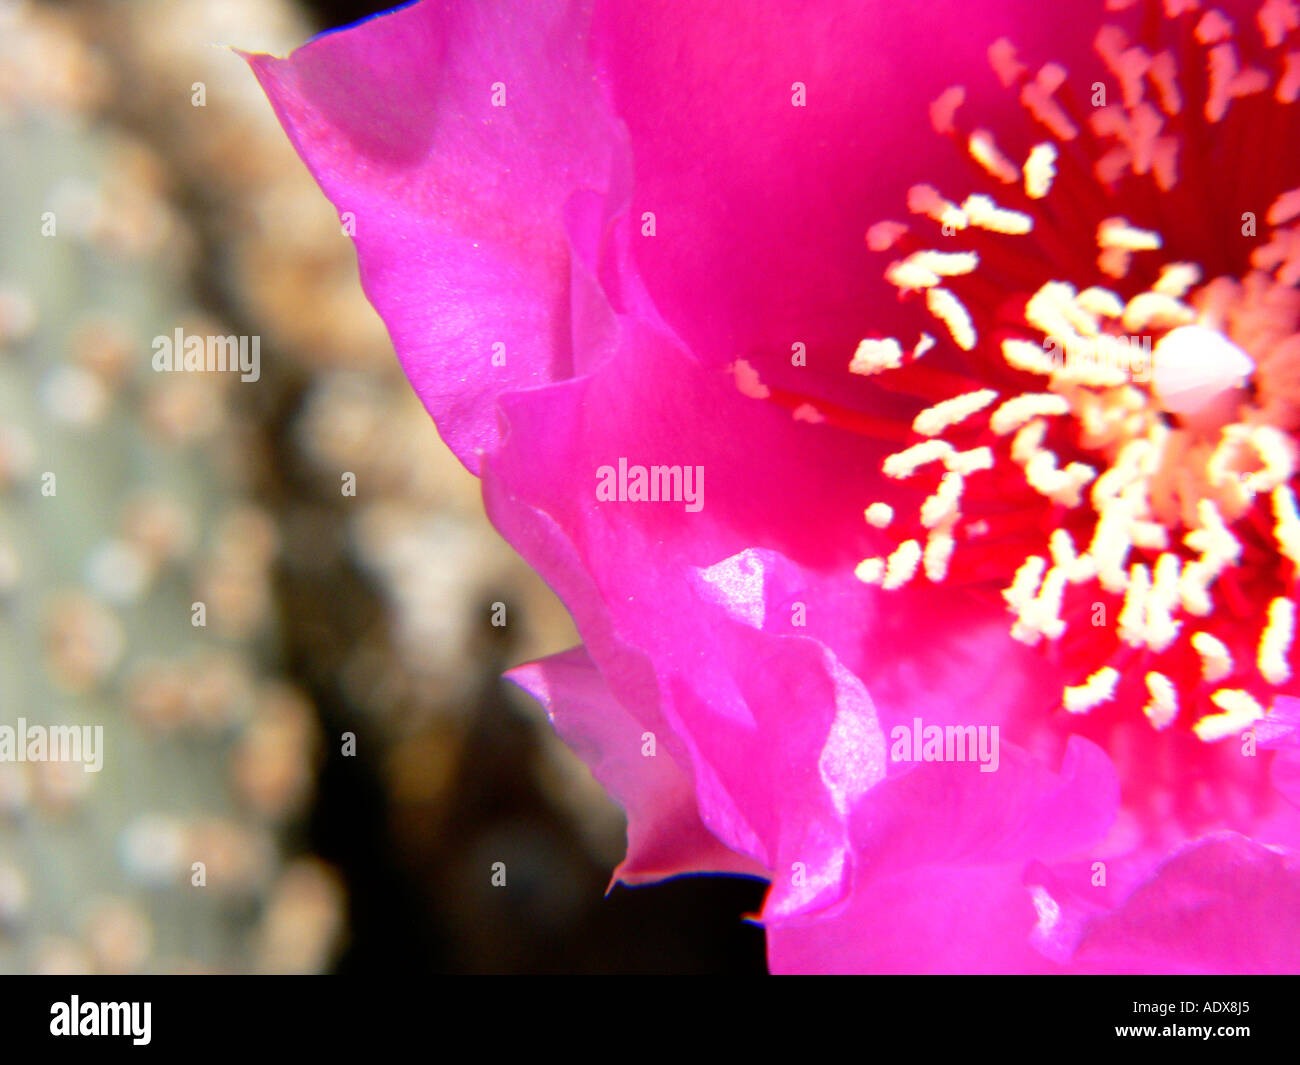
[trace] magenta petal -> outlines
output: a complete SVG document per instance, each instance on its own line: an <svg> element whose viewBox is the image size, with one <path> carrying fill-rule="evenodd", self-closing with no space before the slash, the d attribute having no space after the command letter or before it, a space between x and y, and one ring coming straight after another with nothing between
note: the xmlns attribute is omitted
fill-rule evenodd
<svg viewBox="0 0 1300 1065"><path fill-rule="evenodd" d="M673 0L600 0L592 34L619 114L628 123L635 160L634 218L656 214L656 235L635 244L639 269L662 312L702 359L724 363L740 355L806 386L820 366L842 376L843 357L869 329L894 330L897 304L863 238L868 226L899 211L909 184L966 180L962 159L930 130L927 105L955 80L963 82L1000 112L1019 108L1011 94L996 94L984 51L999 35L1010 34L1040 62L1088 50L1092 37L1079 33L1073 7L1020 0L987 0L973 10L968 0L940 0L864 3L857 0L718 2L683 5ZM798 340L808 346L808 368L790 372L790 345ZM806 106L795 106L796 82L806 87ZM1035 54L1047 37L1054 54Z"/></svg>
<svg viewBox="0 0 1300 1065"><path fill-rule="evenodd" d="M1153 875L1134 890L1120 907L1089 921L1074 956L1075 964L1087 970L1116 972L1231 973L1294 973L1300 970L1300 860L1294 852L1281 853L1234 833L1225 833L1193 842L1163 863Z"/></svg>
<svg viewBox="0 0 1300 1065"><path fill-rule="evenodd" d="M1065 858L1106 835L1118 807L1118 782L1108 758L1093 743L1072 737L1059 775L1048 771L1004 743L997 771L983 774L974 764L926 763L867 792L852 813L853 885L849 903L812 916L769 923L769 965L777 972L1050 972L1050 961L1034 947L1032 937L1040 916L1035 894L1021 881L1021 872L1035 859Z"/></svg>
<svg viewBox="0 0 1300 1065"><path fill-rule="evenodd" d="M574 256L570 232L587 241L599 237L619 193L616 171L626 179L625 149L586 60L585 28L579 5L541 0L524 4L414 4L347 30L319 37L284 59L247 57L287 133L343 220L353 224L363 287L387 326L407 374L451 448L473 472L478 470L478 453L497 441L494 400L499 393L565 378L591 353L590 334L602 312L589 285L571 284ZM504 106L493 106L493 92L504 92ZM584 347L575 355L575 332Z"/></svg>
<svg viewBox="0 0 1300 1065"><path fill-rule="evenodd" d="M1278 748L1286 750L1300 749L1300 699L1280 695L1275 701L1270 713L1253 727L1259 747L1267 749Z"/></svg>
<svg viewBox="0 0 1300 1065"><path fill-rule="evenodd" d="M692 780L667 749L659 749L654 733L620 706L584 649L577 648L511 670L506 676L541 702L561 737L585 761L600 782L624 809L628 818L628 851L613 879L634 884L686 873L725 872L765 876L761 866L723 846L700 822Z"/></svg>
<svg viewBox="0 0 1300 1065"><path fill-rule="evenodd" d="M819 594L835 582L773 549L748 550L756 539L817 555L828 546L807 543L809 513L819 512L819 531L845 530L836 551L849 550L862 525L853 486L834 482L834 441L740 396L724 375L704 372L664 336L630 328L617 354L584 378L502 399L509 433L485 466L485 496L493 522L564 598L613 694L643 722L655 715L667 726L659 740L692 771L703 822L729 846L770 868L802 863L808 875L799 886L782 877L777 890L784 906L799 908L839 896L845 863L844 812L850 799L883 773L883 744L866 689L827 646L796 623L796 601L809 612L844 611L816 619L819 632L836 628L847 643L866 598ZM604 502L596 499L597 468L627 455L634 461L701 465L706 472L704 506L693 514L682 505ZM800 507L769 505L786 489ZM851 572L836 566L834 581L852 582ZM708 410L708 423L688 415Z"/></svg>
<svg viewBox="0 0 1300 1065"><path fill-rule="evenodd" d="M1296 807L1300 807L1300 699L1283 696L1276 698L1270 714L1254 726L1259 748L1277 750L1270 767L1270 778L1274 788Z"/></svg>
<svg viewBox="0 0 1300 1065"><path fill-rule="evenodd" d="M907 974L1046 973L1055 967L1029 943L1036 915L1030 894L1019 884L1013 870L1003 866L923 866L874 883L870 891L856 892L840 907L796 923L768 928L768 962L773 974Z"/></svg>
<svg viewBox="0 0 1300 1065"><path fill-rule="evenodd" d="M623 316L612 355L580 378L500 399L507 432L483 468L489 517L567 603L593 659L619 702L641 721L663 720L661 739L693 774L702 821L726 844L777 873L766 915L786 918L839 900L850 869L845 822L853 803L886 773L883 727L921 712L937 724L980 713L993 725L1049 671L1022 669L1023 647L988 626L993 610L937 590L925 597L889 600L854 579L851 566L870 546L861 512L863 487L841 473L864 453L862 442L838 431L801 425L771 406L741 397L727 375L704 369L650 323ZM600 501L597 470L620 460L702 467L706 474L703 507L693 514L681 504Z"/></svg>
<svg viewBox="0 0 1300 1065"><path fill-rule="evenodd" d="M899 867L939 863L953 865L982 864L1062 857L1105 836L1119 807L1119 782L1108 756L1096 745L1077 736L1070 739L1059 775L1050 771L1010 744L1002 741L998 769L989 773L970 763L927 762L871 792L853 812L854 853L868 860L860 883Z"/></svg>
<svg viewBox="0 0 1300 1065"><path fill-rule="evenodd" d="M1300 751L1288 750L1277 755L1270 767L1270 778L1273 785L1286 799L1296 807L1300 807Z"/></svg>

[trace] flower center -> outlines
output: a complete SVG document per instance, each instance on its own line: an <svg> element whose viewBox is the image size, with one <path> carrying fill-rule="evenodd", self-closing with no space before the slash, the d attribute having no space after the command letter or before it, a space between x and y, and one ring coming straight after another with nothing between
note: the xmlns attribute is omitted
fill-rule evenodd
<svg viewBox="0 0 1300 1065"><path fill-rule="evenodd" d="M880 221L866 235L870 249L895 255L884 274L903 299L919 300L963 356L964 374L942 366L949 353L926 333L910 348L889 336L863 339L848 369L932 402L912 421L910 436L882 464L889 488L864 511L870 534L883 549L857 566L858 579L893 592L919 582L1000 583L1015 640L1048 649L1075 679L1061 691L1064 712L1095 715L1139 706L1154 730L1185 726L1204 742L1224 739L1250 726L1292 681L1296 606L1290 595L1300 560L1300 518L1293 484L1298 468L1293 432L1300 422L1300 224L1300 189L1268 191L1264 235L1255 239L1254 216L1228 214L1224 229L1251 238L1248 269L1198 236L1220 198L1208 192L1217 176L1201 160L1207 143L1262 141L1284 142L1300 92L1300 49L1275 57L1275 71L1240 65L1231 22L1186 0L1165 0L1165 17L1187 21L1187 54L1135 44L1115 25L1101 28L1094 48L1117 81L1122 99L1081 116L1055 63L1031 73L1006 40L988 50L994 71L1048 135L1018 165L1004 154L990 131L962 127L963 88L950 88L930 107L934 130L958 142L983 188L957 203L929 184L913 186L906 201L915 222ZM1292 0L1266 0L1257 19L1267 49L1277 49L1297 35L1300 10ZM1164 257L1165 235L1129 219L1160 216L1180 247L1207 249L1201 264ZM751 366L739 364L736 377L743 392L768 398ZM827 412L805 402L794 416L817 422ZM1221 258L1228 269L1204 284L1205 269ZM1159 20L1144 20L1154 42Z"/></svg>

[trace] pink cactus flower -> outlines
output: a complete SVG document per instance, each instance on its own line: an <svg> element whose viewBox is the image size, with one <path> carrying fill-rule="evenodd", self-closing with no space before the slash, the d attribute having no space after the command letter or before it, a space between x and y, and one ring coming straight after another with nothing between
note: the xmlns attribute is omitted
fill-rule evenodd
<svg viewBox="0 0 1300 1065"><path fill-rule="evenodd" d="M678 4L663 0L444 4L428 0L311 42L286 59L248 58L288 135L330 200L353 219L362 282L443 439L481 480L489 518L567 603L584 646L512 671L628 815L628 854L615 876L629 884L690 872L750 873L772 881L761 916L773 972L1271 972L1300 970L1300 787L1294 599L1300 544L1295 433L1300 420L1300 175L1300 5L1284 0L1206 6L1201 0L1112 0L1063 5L1024 0Z"/></svg>

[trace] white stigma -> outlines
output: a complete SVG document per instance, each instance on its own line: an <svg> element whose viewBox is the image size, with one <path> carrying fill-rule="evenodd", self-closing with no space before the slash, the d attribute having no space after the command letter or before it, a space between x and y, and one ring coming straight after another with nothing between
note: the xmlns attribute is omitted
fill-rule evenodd
<svg viewBox="0 0 1300 1065"><path fill-rule="evenodd" d="M1249 356L1220 332L1200 325L1184 325L1170 331L1155 346L1152 356L1152 390L1164 411L1196 420L1207 417L1212 421L1230 420L1236 406L1234 393L1246 383L1256 367ZM1226 404L1232 409L1222 410Z"/></svg>

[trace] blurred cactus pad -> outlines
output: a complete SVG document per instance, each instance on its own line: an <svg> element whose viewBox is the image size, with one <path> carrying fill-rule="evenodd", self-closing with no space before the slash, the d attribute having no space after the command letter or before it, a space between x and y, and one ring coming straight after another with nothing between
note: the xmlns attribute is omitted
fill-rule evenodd
<svg viewBox="0 0 1300 1065"><path fill-rule="evenodd" d="M103 739L94 760L7 760L0 762L0 972L318 971L328 966L340 934L344 902L337 875L311 857L295 857L297 826L311 798L321 742L313 706L276 673L277 637L270 578L278 545L276 525L251 498L247 478L251 437L234 390L252 387L229 373L157 373L152 366L155 336L228 336L232 331L196 304L191 281L196 242L174 200L167 167L146 145L99 117L109 71L55 10L0 2L0 727L16 736L58 726Z"/></svg>

